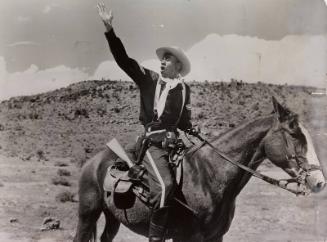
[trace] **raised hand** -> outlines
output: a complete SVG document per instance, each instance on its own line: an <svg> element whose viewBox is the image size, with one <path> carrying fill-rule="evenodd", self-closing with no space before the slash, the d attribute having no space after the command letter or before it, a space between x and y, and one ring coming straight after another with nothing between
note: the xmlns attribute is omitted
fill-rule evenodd
<svg viewBox="0 0 327 242"><path fill-rule="evenodd" d="M108 13L104 4L105 3L97 3L98 13L104 24L107 30L108 31L109 31L113 28L112 23L113 17L111 9Z"/></svg>

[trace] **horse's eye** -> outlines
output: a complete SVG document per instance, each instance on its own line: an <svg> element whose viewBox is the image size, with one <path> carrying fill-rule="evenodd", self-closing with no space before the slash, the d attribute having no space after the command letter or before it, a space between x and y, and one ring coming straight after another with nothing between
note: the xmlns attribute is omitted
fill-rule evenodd
<svg viewBox="0 0 327 242"><path fill-rule="evenodd" d="M298 126L298 125L297 121L294 120L289 123L289 127L292 129L296 129Z"/></svg>

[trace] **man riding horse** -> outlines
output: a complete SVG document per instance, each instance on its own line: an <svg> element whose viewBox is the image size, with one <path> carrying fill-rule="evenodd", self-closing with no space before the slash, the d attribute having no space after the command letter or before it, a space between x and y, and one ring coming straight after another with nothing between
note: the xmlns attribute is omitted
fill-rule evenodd
<svg viewBox="0 0 327 242"><path fill-rule="evenodd" d="M150 196L150 200L153 210L150 222L149 235L149 241L153 242L158 241L163 241L167 223L169 210L174 195L175 185L175 180L169 166L169 146L176 141L178 134L177 128L187 132L193 135L197 134L198 128L192 126L191 119L190 96L190 90L189 86L185 84L182 78L190 72L190 62L182 50L176 47L163 47L156 50L156 54L161 62L161 73L159 74L140 65L133 59L128 56L121 41L116 35L113 29L112 23L113 17L111 13L106 11L104 4L100 3L98 7L99 14L107 30L105 34L107 40L112 54L119 67L136 83L140 90L140 96L141 102L139 119L145 128L145 133L143 137L151 140L151 144L146 146L143 140L143 152L139 151L145 154L144 149L147 150L143 163L148 173L149 178ZM143 156L139 159L143 160Z"/></svg>

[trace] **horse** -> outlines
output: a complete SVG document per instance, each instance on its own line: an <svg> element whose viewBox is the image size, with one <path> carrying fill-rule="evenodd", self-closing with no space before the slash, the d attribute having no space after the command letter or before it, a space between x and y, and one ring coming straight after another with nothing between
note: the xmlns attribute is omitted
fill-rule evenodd
<svg viewBox="0 0 327 242"><path fill-rule="evenodd" d="M223 241L224 234L228 231L234 216L236 198L252 176L252 174L231 163L222 156L217 155L216 148L223 154L227 155L230 159L250 168L255 171L264 159L268 159L275 165L285 171L288 175L296 181L301 176L304 187L312 192L320 192L326 186L326 181L322 172L318 158L313 146L312 140L308 131L299 120L298 115L286 107L282 105L273 96L273 114L246 122L214 138L209 145L204 144L193 152L185 154L183 168L183 185L181 189L183 200L193 212L187 209L180 204L176 203L171 214L170 227L166 235L166 239L171 239L175 242L212 242ZM101 242L112 242L118 231L121 223L134 232L147 237L151 210L137 198L133 207L125 210L116 208L114 204L105 205L103 183L108 167L112 165L117 156L108 148L93 157L84 165L79 182L79 200L78 223L74 242L96 241L96 226L100 213L104 213L106 222L101 238Z"/></svg>

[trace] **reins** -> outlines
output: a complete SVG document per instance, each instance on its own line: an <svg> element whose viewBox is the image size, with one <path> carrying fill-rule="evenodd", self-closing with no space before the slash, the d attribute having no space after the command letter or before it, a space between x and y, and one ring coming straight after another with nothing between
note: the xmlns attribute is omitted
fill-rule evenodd
<svg viewBox="0 0 327 242"><path fill-rule="evenodd" d="M295 178L287 179L282 179L278 180L260 173L244 165L237 161L235 161L231 159L225 154L220 151L209 142L198 134L198 135L194 136L196 137L202 142L199 146L194 149L189 150L188 154L189 153L193 154L205 145L209 146L213 149L214 153L221 157L225 160L242 169L254 176L272 185L279 187L292 193L298 196L299 195L308 195L309 191L304 187L300 190L298 189L294 189L287 187L288 184L294 182L298 183L298 186L303 185L305 180L306 174L304 171L299 177Z"/></svg>

